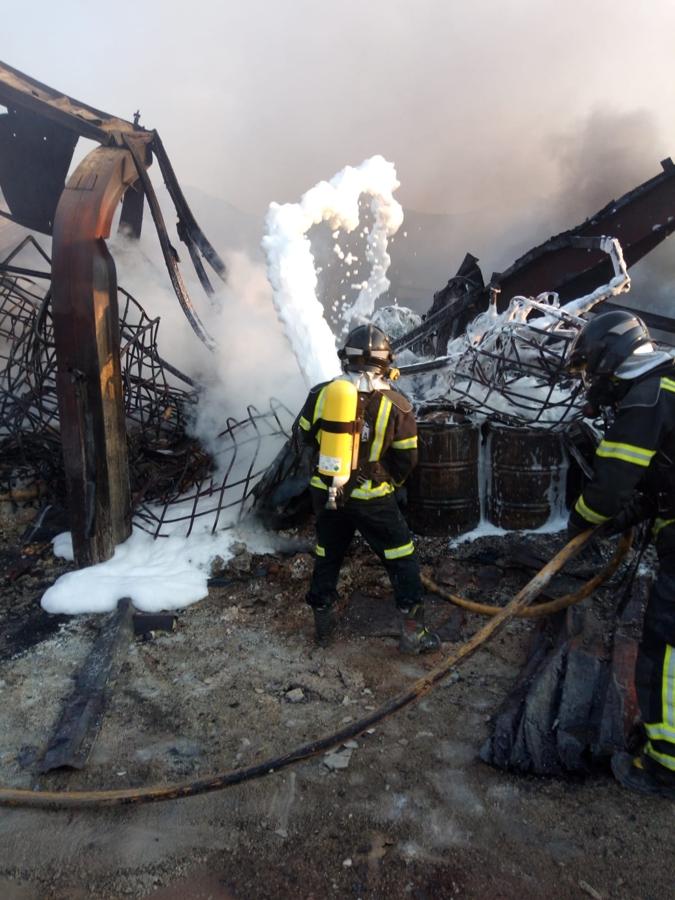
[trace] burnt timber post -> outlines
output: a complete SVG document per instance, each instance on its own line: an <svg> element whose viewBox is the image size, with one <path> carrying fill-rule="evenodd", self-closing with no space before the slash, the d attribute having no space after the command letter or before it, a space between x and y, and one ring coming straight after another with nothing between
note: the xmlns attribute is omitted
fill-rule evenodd
<svg viewBox="0 0 675 900"><path fill-rule="evenodd" d="M130 153L121 147L110 146L94 149L80 164L67 183L57 206L53 230L52 291L60 425L75 561L80 567L111 558L115 545L128 538L131 530L131 511L123 391L121 374L119 321L115 264L103 239L109 237L113 215L124 192L139 177Z"/></svg>

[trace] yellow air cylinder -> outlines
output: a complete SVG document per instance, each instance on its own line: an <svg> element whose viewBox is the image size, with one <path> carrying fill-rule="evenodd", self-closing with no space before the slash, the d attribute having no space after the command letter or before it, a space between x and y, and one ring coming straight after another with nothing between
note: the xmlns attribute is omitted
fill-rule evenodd
<svg viewBox="0 0 675 900"><path fill-rule="evenodd" d="M358 403L358 392L356 386L349 380L338 379L327 385L322 415L322 419L326 426L321 428L320 437L318 471L323 475L333 477L333 485L338 486L345 484L351 475L354 445L354 435L348 427L356 420ZM331 430L332 425L335 430Z"/></svg>

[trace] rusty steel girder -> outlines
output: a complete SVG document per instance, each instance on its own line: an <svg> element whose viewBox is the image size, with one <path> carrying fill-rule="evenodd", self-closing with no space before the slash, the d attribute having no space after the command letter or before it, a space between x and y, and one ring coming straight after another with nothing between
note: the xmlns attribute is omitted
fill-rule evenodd
<svg viewBox="0 0 675 900"><path fill-rule="evenodd" d="M115 147L98 147L83 160L69 180L58 203L53 228L53 308L60 424L75 560L81 566L110 558L116 545L128 537L131 530L130 497L120 353L119 321L115 264L103 240L109 236L113 215L125 191L139 176L130 151Z"/></svg>

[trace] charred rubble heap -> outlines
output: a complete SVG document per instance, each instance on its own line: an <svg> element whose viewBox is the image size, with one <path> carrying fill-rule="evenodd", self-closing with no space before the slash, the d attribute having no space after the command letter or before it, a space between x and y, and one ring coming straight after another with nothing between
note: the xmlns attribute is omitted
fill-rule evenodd
<svg viewBox="0 0 675 900"><path fill-rule="evenodd" d="M52 237L51 254L30 234L0 259L0 491L10 503L67 503L78 565L104 560L129 533L132 520L155 536L207 527L213 531L239 520L254 504L267 523L279 524L303 514L311 459L294 444L291 413L278 403L263 413L251 407L243 420L226 422L217 456L209 456L190 435L190 424L199 393L194 381L159 355L158 320L149 318L138 301L117 285L114 261L105 244L116 207L122 202L120 225L129 235L139 237L147 200L175 294L192 328L210 350L215 347L189 298L147 168L156 159L176 210L179 232L207 296L214 293L204 264L225 279L225 267L190 212L158 134L67 97L0 63L0 185L6 206L0 220ZM675 166L666 159L661 173L576 227L531 250L486 285L474 256L468 255L418 326L394 341L400 360L412 353L402 371L404 387L416 398L420 421L421 465L411 488L410 521L421 532L449 534L472 528L486 509L477 489L462 493L467 473L487 446L503 448L493 452L488 517L508 530L534 526L520 516L523 508L547 518L552 501L535 472L547 469L540 458L517 478L529 484L532 496L513 502L494 486L521 452L519 429L551 433L572 457L579 477L587 470L592 433L582 423L581 399L562 374L565 349L581 324L580 316L599 303L610 303L629 286L627 270L675 229ZM631 671L639 628L639 603L647 588L621 611L601 616L579 607L540 630L528 667L498 716L483 758L497 765L535 772L582 771L591 755L626 743L636 713ZM65 181L80 136L99 143ZM674 321L644 311L644 319L662 334L675 334Z"/></svg>

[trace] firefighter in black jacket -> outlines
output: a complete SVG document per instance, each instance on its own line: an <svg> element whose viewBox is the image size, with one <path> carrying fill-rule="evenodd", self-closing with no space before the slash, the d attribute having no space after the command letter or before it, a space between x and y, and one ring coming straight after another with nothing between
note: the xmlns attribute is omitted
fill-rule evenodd
<svg viewBox="0 0 675 900"><path fill-rule="evenodd" d="M579 497L570 516L569 536L589 527L607 524L616 532L641 520L652 519L652 532L659 560L659 571L650 594L636 666L636 688L647 740L639 756L617 753L612 760L613 773L624 786L646 793L675 797L675 360L667 353L655 350L643 321L631 313L617 310L596 316L584 326L570 348L569 371L580 373L586 382L591 404L614 407L616 417L597 448L593 476Z"/></svg>
<svg viewBox="0 0 675 900"><path fill-rule="evenodd" d="M345 374L339 377L354 384L357 390L355 426L359 433L358 453L353 471L338 493L337 506L329 502L330 477L316 469L310 483L316 523L315 563L307 600L314 613L316 640L325 647L336 625L334 609L338 576L345 554L356 531L360 533L384 564L393 588L396 604L401 616L400 649L404 652L417 653L435 650L440 646L440 639L424 626L423 592L417 557L409 529L399 509L394 492L405 480L417 463L417 430L412 405L403 395L393 390L387 378L394 358L385 333L373 325L363 325L352 330L339 354ZM326 382L312 388L297 421L304 441L319 444L322 433L321 424L330 432L331 426L323 417L328 386L334 382Z"/></svg>

